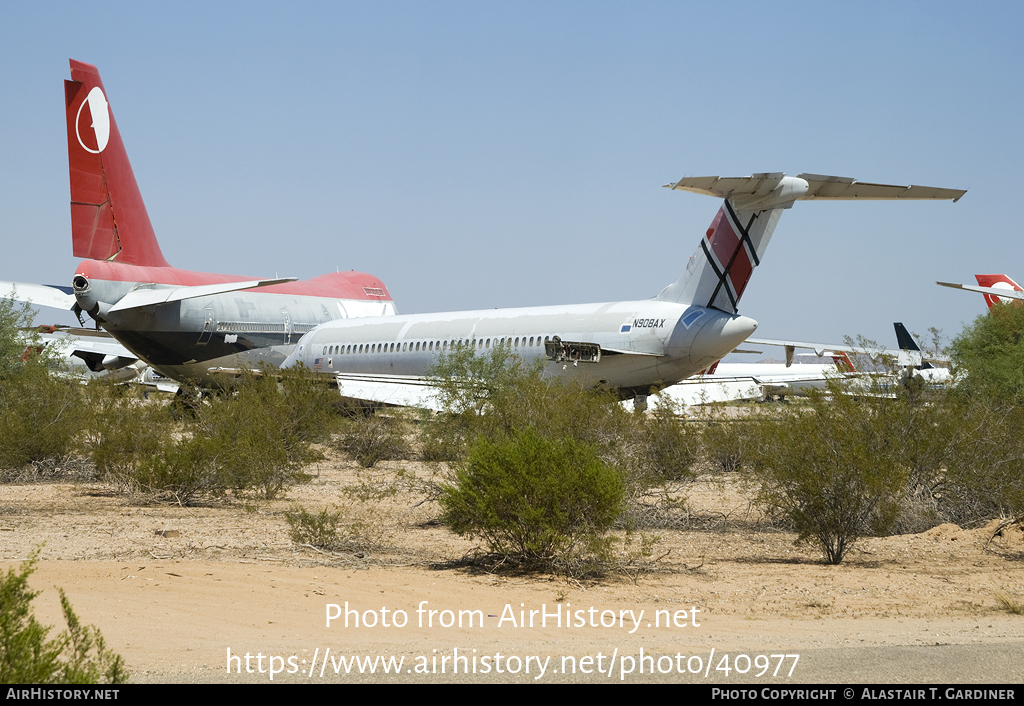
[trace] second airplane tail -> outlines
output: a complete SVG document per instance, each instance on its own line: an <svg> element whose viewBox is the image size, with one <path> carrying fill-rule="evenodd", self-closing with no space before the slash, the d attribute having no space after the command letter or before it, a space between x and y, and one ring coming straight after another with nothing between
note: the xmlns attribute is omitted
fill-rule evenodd
<svg viewBox="0 0 1024 706"><path fill-rule="evenodd" d="M658 300L716 308L729 313L737 313L739 300L755 268L759 265L783 210L790 208L798 200L958 200L967 191L929 187L874 184L841 177L805 174L793 177L780 173L762 173L740 178L690 177L664 186L677 190L691 191L724 199L724 203L688 264L685 272L657 296Z"/></svg>
<svg viewBox="0 0 1024 706"><path fill-rule="evenodd" d="M161 252L96 66L70 60L72 80L65 82L67 130L70 175L73 252L76 257L114 261L143 266L169 266Z"/></svg>

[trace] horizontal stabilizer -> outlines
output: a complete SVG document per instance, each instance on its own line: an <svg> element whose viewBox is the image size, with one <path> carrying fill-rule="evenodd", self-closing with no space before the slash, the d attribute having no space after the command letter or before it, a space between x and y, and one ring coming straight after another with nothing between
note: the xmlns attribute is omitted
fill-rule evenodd
<svg viewBox="0 0 1024 706"><path fill-rule="evenodd" d="M14 282L0 282L0 298L12 299L16 301L28 302L35 305L66 310L70 310L74 307L76 300L72 288L53 285L48 285Z"/></svg>
<svg viewBox="0 0 1024 706"><path fill-rule="evenodd" d="M297 278L280 278L274 279L233 282L187 287L171 287L152 289L140 289L130 292L108 309L111 313L135 308L159 305L177 301L220 294L235 291L270 286L295 281Z"/></svg>
<svg viewBox="0 0 1024 706"><path fill-rule="evenodd" d="M796 177L788 177L783 173L760 173L746 177L726 178L714 176L685 178L673 184L665 184L666 188L693 192L731 200L735 208L744 210L782 207L797 200L923 200L951 200L955 202L965 194L966 190L916 186L890 185L860 182L850 178L810 174L801 174Z"/></svg>
<svg viewBox="0 0 1024 706"><path fill-rule="evenodd" d="M1006 288L981 287L979 286L959 284L955 283L937 282L938 285L962 290L972 292L980 293L1002 298L1024 300L1024 292L1014 290Z"/></svg>

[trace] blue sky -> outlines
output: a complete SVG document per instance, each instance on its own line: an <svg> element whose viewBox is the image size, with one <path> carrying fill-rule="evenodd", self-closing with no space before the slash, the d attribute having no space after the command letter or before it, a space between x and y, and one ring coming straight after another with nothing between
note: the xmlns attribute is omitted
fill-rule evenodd
<svg viewBox="0 0 1024 706"><path fill-rule="evenodd" d="M758 335L828 341L859 333L891 346L893 320L919 333L934 325L951 336L984 310L982 298L936 287L935 280L972 282L975 272L1005 272L1024 282L1024 251L1015 213L1022 191L1021 88L1023 6L1018 3L534 3L93 3L5 4L0 49L8 74L0 126L8 144L0 166L0 279L67 284L72 275L62 83L71 57L98 66L165 256L175 267L233 274L311 277L336 268L369 271L385 281L402 313L648 298L678 276L720 205L715 199L660 188L690 175L740 176L763 171L833 174L870 181L970 189L959 203L799 203L783 217L740 309L761 323Z"/></svg>

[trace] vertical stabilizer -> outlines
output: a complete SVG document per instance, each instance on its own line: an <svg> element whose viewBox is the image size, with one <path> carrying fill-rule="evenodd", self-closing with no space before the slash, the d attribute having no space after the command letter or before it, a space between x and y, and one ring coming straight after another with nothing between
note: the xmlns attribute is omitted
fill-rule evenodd
<svg viewBox="0 0 1024 706"><path fill-rule="evenodd" d="M1023 288L1005 274L992 274L984 275L980 274L975 276L979 286L995 289L1004 289L1010 291L1024 292ZM1012 299L988 293L983 293L984 298L989 308L999 302L1007 302Z"/></svg>
<svg viewBox="0 0 1024 706"><path fill-rule="evenodd" d="M897 339L899 349L905 351L912 351L921 354L921 348L917 342L902 323L895 322L894 327ZM933 367L931 363L922 360L921 363L915 366L918 369L929 369Z"/></svg>
<svg viewBox="0 0 1024 706"><path fill-rule="evenodd" d="M689 260L686 271L677 281L663 290L657 299L717 308L728 313L737 313L739 301L754 270L758 265L781 215L783 209L770 209L755 212L735 209L730 201L726 200L708 229L697 250Z"/></svg>
<svg viewBox="0 0 1024 706"><path fill-rule="evenodd" d="M97 69L92 65L70 60L72 80L65 82L65 89L70 177L73 252L76 257L114 261L143 266L168 266L159 247Z"/></svg>

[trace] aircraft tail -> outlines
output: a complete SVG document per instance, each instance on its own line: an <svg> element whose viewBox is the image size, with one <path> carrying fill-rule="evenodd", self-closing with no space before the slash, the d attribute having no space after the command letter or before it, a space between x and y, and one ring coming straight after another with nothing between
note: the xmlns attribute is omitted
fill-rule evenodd
<svg viewBox="0 0 1024 706"><path fill-rule="evenodd" d="M838 371L844 373L853 373L857 372L855 365L846 351L833 351L830 356L835 364Z"/></svg>
<svg viewBox="0 0 1024 706"><path fill-rule="evenodd" d="M899 349L903 351L912 351L921 354L921 348L917 342L902 323L895 322L894 327L897 339ZM920 364L914 365L918 369L929 369L933 367L931 363L921 360Z"/></svg>
<svg viewBox="0 0 1024 706"><path fill-rule="evenodd" d="M1005 274L992 274L984 275L980 274L975 276L979 286L997 289L1005 289L1024 293L1024 289ZM1001 301L1008 301L1008 299L1001 299L998 295L987 293L983 293L986 303L989 308Z"/></svg>
<svg viewBox="0 0 1024 706"><path fill-rule="evenodd" d="M142 266L169 266L161 252L97 69L92 65L70 60L72 81L65 81L66 113L70 176L73 252L76 257L113 261Z"/></svg>
<svg viewBox="0 0 1024 706"><path fill-rule="evenodd" d="M755 268L759 265L783 210L790 208L798 200L852 200L877 199L892 200L945 199L958 200L966 191L916 186L897 186L859 182L848 178L807 174L789 177L782 173L762 173L738 178L702 177L685 178L665 187L724 198L723 204L680 278L660 292L658 300L717 308L728 313L737 313L738 303Z"/></svg>

